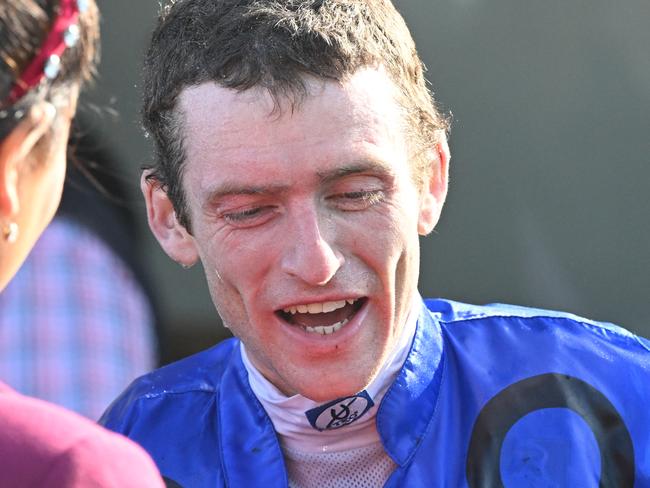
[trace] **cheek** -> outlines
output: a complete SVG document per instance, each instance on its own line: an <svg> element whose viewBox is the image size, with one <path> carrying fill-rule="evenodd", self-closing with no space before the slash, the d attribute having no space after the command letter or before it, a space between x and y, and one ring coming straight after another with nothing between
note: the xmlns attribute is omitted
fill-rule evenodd
<svg viewBox="0 0 650 488"><path fill-rule="evenodd" d="M228 316L241 315L246 303L250 302L259 296L259 291L263 285L269 268L275 261L272 257L270 246L262 247L254 243L259 240L253 239L250 235L243 238L221 240L214 236L210 238L199 238L199 252L213 300L219 311Z"/></svg>
<svg viewBox="0 0 650 488"><path fill-rule="evenodd" d="M369 219L363 231L358 233L354 246L358 257L377 279L383 297L382 308L386 314L391 316L401 313L408 304L409 297L417 287L417 282L419 270L419 240L417 230L417 216L414 206L394 205L386 207L376 218Z"/></svg>
<svg viewBox="0 0 650 488"><path fill-rule="evenodd" d="M374 212L362 222L353 222L347 229L350 235L354 235L354 245L360 253L375 261L378 266L386 266L392 269L397 261L404 252L412 247L412 236L417 236L417 221L407 209L396 205L387 205L381 209Z"/></svg>
<svg viewBox="0 0 650 488"><path fill-rule="evenodd" d="M266 239L264 245L252 235L243 235L241 239L222 240L216 241L209 249L209 258L213 267L212 271L225 282L240 283L250 286L255 284L259 276L264 274L273 262L273 240Z"/></svg>

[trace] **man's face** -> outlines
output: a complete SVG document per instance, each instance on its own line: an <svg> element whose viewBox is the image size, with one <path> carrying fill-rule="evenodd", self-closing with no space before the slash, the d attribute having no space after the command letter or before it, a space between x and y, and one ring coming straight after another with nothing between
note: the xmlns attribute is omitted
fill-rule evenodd
<svg viewBox="0 0 650 488"><path fill-rule="evenodd" d="M323 401L358 392L367 386L392 348L407 317L417 285L419 258L418 234L430 231L437 220L446 188L446 169L435 151L433 185L427 180L423 192L413 184L401 114L394 100L394 86L382 69L365 69L343 84L308 79L309 96L298 108L275 111L269 94L261 89L238 92L209 83L184 90L179 104L185 119L186 166L183 183L192 222L192 236L181 229L172 240L159 238L170 256L187 260L194 251L203 263L211 296L225 324L243 341L254 365L285 394L299 393L314 400Z"/></svg>

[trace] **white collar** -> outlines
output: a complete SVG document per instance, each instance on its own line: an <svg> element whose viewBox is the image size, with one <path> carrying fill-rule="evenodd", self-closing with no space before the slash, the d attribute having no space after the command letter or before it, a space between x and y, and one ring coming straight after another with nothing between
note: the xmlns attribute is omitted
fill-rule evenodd
<svg viewBox="0 0 650 488"><path fill-rule="evenodd" d="M413 305L395 347L382 366L378 375L365 390L375 403L359 420L335 430L318 431L312 427L306 417L305 412L322 405L298 394L288 397L267 380L249 360L243 341L240 346L243 363L248 373L248 377L251 388L270 418L283 446L304 452L333 452L359 448L380 441L374 419L381 400L397 375L408 355L415 333L421 300L420 296L416 292Z"/></svg>

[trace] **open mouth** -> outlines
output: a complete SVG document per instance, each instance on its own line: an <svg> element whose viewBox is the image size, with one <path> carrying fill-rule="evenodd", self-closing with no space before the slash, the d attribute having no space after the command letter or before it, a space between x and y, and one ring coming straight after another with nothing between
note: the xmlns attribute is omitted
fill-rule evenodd
<svg viewBox="0 0 650 488"><path fill-rule="evenodd" d="M361 308L365 302L367 298L357 298L344 300L303 304L289 307L276 311L276 314L283 320L291 325L303 328L306 332L324 335L332 334L344 327Z"/></svg>

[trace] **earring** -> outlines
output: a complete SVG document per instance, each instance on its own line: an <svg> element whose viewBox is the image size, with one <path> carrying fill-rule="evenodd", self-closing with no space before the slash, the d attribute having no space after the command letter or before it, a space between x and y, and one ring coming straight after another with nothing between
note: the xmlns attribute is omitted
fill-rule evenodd
<svg viewBox="0 0 650 488"><path fill-rule="evenodd" d="M11 244L16 241L19 233L19 227L15 222L11 222L2 226L2 234L5 241Z"/></svg>
<svg viewBox="0 0 650 488"><path fill-rule="evenodd" d="M179 263L183 269L187 270L193 267L194 263L190 264Z"/></svg>

